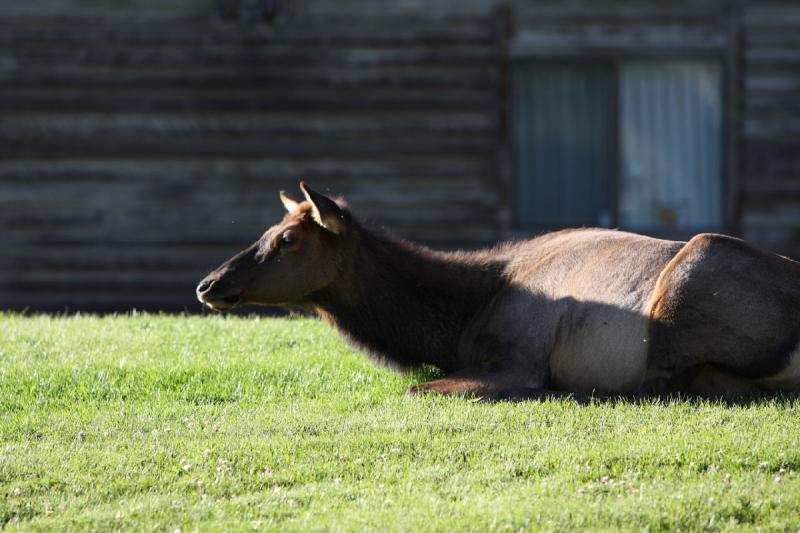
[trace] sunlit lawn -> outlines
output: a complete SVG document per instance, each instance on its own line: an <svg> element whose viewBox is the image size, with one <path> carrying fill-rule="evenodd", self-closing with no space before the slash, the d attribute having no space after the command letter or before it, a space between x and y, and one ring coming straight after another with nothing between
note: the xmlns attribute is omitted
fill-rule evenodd
<svg viewBox="0 0 800 533"><path fill-rule="evenodd" d="M437 530L536 529L715 530L743 526L779 530L800 528L800 403L796 397L761 398L735 404L684 401L632 403L628 401L479 403L462 398L406 398L403 392L416 377L395 375L350 350L326 324L310 319L278 319L205 316L29 317L0 314L0 527L30 529L228 530L232 529Z"/></svg>

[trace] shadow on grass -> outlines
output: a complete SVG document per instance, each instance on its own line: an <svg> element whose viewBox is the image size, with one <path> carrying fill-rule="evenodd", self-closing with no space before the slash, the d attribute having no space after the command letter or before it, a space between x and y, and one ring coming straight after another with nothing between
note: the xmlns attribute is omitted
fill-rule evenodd
<svg viewBox="0 0 800 533"><path fill-rule="evenodd" d="M572 402L582 405L604 404L609 405L669 405L682 404L697 406L711 402L728 407L744 407L771 404L781 407L792 407L800 403L800 392L763 392L743 394L731 397L682 394L608 394L569 392L554 390L541 390L525 388L509 389L497 397L467 396L475 401L490 403L508 402L515 403L534 401L559 401ZM435 367L427 365L413 370L407 374L414 383L422 383L446 377L444 372Z"/></svg>
<svg viewBox="0 0 800 533"><path fill-rule="evenodd" d="M613 395L574 393L558 391L544 391L516 390L498 398L475 398L489 403L506 402L516 403L530 401L564 401L573 402L583 406L600 404L611 405L669 405L682 404L698 407L709 402L728 407L748 407L768 404L780 407L793 407L800 404L800 393L788 393L784 392L770 393L766 392L749 394L732 397L721 397L681 394L666 395L618 394Z"/></svg>

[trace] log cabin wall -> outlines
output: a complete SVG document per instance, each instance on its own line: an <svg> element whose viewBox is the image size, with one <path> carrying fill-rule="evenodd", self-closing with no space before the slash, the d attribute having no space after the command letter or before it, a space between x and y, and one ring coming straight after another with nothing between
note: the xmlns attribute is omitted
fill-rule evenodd
<svg viewBox="0 0 800 533"><path fill-rule="evenodd" d="M212 268L255 239L283 214L277 191L296 191L301 177L318 190L344 195L359 215L369 223L436 246L471 246L498 238L496 167L498 55L494 26L487 11L436 19L403 11L391 16L357 18L301 5L273 24L245 19L240 9L227 16L209 2L186 0L115 2L45 0L33 3L3 2L0 12L0 308L45 310L200 309L193 296L195 283Z"/></svg>
<svg viewBox="0 0 800 533"><path fill-rule="evenodd" d="M191 0L43 0L0 4L0 308L46 310L199 309L193 298L194 283L208 270L257 237L280 213L277 190L295 190L300 177L319 189L344 194L363 219L407 237L440 247L481 245L514 233L514 195L508 82L515 66L524 61L682 54L717 57L726 66L725 207L727 228L778 251L800 256L800 84L800 5L777 1L678 0L528 1L461 0L375 2L364 0L203 1Z"/></svg>
<svg viewBox="0 0 800 533"><path fill-rule="evenodd" d="M744 237L800 260L800 2L758 1L753 0L741 4L742 49L741 150L742 183L741 200L741 229Z"/></svg>

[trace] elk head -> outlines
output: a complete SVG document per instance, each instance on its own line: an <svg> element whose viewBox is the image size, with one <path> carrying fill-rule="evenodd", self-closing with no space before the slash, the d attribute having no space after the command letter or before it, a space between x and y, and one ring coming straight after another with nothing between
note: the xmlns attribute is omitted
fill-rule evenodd
<svg viewBox="0 0 800 533"><path fill-rule="evenodd" d="M306 296L329 285L336 277L344 239L347 233L348 213L333 200L308 188L302 181L300 186L306 200L300 202L281 190L280 197L287 212L282 221L268 229L256 242L221 265L202 280L196 288L197 297L203 303L216 310L228 310L240 304L283 305L302 302Z"/></svg>

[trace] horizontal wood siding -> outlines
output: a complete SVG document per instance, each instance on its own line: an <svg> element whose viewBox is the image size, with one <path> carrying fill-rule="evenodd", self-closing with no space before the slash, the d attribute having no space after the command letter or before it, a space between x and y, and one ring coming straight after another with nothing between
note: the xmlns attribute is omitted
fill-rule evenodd
<svg viewBox="0 0 800 533"><path fill-rule="evenodd" d="M273 25L223 16L212 0L41 0L0 4L0 308L70 309L197 309L192 286L209 269L255 238L280 215L277 190L294 190L301 177L318 189L344 194L359 214L371 223L437 246L473 246L503 237L514 200L510 177L508 116L504 116L509 71L528 59L560 63L601 58L719 58L735 77L726 111L729 144L727 207L732 224L757 243L800 258L800 3L774 0L460 0L376 2L372 0L283 0L286 9ZM509 42L496 11L499 6L509 14Z"/></svg>
<svg viewBox="0 0 800 533"><path fill-rule="evenodd" d="M209 2L174 0L118 3L46 0L32 4L3 3L0 12L0 308L65 309L197 309L193 287L206 272L255 238L282 215L277 190L296 191L299 178L320 190L344 195L359 215L373 225L390 227L402 236L440 246L473 246L498 238L497 135L498 45L489 12L436 21L418 13L413 25L404 17L355 25L307 16L299 2L293 18L276 27L216 21Z"/></svg>
<svg viewBox="0 0 800 533"><path fill-rule="evenodd" d="M669 2L618 0L595 1L591 0L541 0L534 2L516 2L515 30L517 34L511 45L511 55L526 58L584 58L599 55L631 56L664 55L670 56L705 55L719 53L727 44L724 21L727 15L726 2L718 0L678 0Z"/></svg>
<svg viewBox="0 0 800 533"><path fill-rule="evenodd" d="M743 10L744 47L743 68L742 178L744 187L742 199L742 229L746 237L800 259L800 5L796 2L762 1L748 1Z"/></svg>

